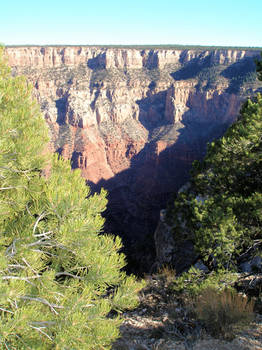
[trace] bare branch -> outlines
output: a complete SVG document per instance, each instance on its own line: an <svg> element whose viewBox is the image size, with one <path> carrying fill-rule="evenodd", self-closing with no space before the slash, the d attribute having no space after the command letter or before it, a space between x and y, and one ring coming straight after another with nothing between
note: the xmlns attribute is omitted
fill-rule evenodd
<svg viewBox="0 0 262 350"><path fill-rule="evenodd" d="M0 306L0 310L6 312L13 314L15 313L11 311L3 308L1 307Z"/></svg>
<svg viewBox="0 0 262 350"><path fill-rule="evenodd" d="M4 339L4 344L7 350L11 350L10 349L6 343Z"/></svg>
<svg viewBox="0 0 262 350"><path fill-rule="evenodd" d="M28 244L27 247L30 247L38 245L52 247L52 246L56 246L57 245L56 242L50 240L46 240L46 238L43 238L35 242Z"/></svg>
<svg viewBox="0 0 262 350"><path fill-rule="evenodd" d="M6 190L11 189L15 189L19 188L19 186L15 187L16 186L11 186L7 187L0 187L0 190ZM21 187L21 186L20 185L20 187Z"/></svg>
<svg viewBox="0 0 262 350"><path fill-rule="evenodd" d="M38 249L34 249L31 251L37 252L43 254L43 253L49 256L52 256L57 257L57 255L55 254L53 254L49 252Z"/></svg>
<svg viewBox="0 0 262 350"><path fill-rule="evenodd" d="M47 333L43 331L41 327L35 327L31 325L30 327L36 330L46 336L49 340L53 341L53 340Z"/></svg>
<svg viewBox="0 0 262 350"><path fill-rule="evenodd" d="M30 211L27 203L26 206L27 211L32 218L33 216Z"/></svg>
<svg viewBox="0 0 262 350"><path fill-rule="evenodd" d="M24 265L16 264L10 264L9 263L8 268L12 269L13 268L18 268L25 269L25 266Z"/></svg>
<svg viewBox="0 0 262 350"><path fill-rule="evenodd" d="M52 231L47 231L49 232L45 232L40 234L36 234L33 236L38 237L46 237L54 232Z"/></svg>
<svg viewBox="0 0 262 350"><path fill-rule="evenodd" d="M54 312L57 316L58 314L58 313L55 309L55 308L62 309L65 307L58 305L49 303L47 300L42 298L37 297L23 296L19 297L24 300L36 301L46 305L50 308L52 312Z"/></svg>
<svg viewBox="0 0 262 350"><path fill-rule="evenodd" d="M32 324L30 325L37 327L43 328L47 328L47 327L55 325L57 323L54 321L35 321L30 323Z"/></svg>
<svg viewBox="0 0 262 350"><path fill-rule="evenodd" d="M44 215L45 217L45 212L44 212L40 215L39 215L38 219L37 219L33 229L33 234L34 234L38 224L39 223L42 218L43 220Z"/></svg>
<svg viewBox="0 0 262 350"><path fill-rule="evenodd" d="M83 280L83 278L72 274L68 272L64 271L65 272L60 272L56 274L55 273L55 277L59 277L64 275L70 277L81 280Z"/></svg>
<svg viewBox="0 0 262 350"><path fill-rule="evenodd" d="M19 239L14 239L10 246L7 248L5 254L10 257L14 256L16 253L17 252L16 249L15 245L18 240L19 242ZM11 253L8 252L12 251L11 252Z"/></svg>
<svg viewBox="0 0 262 350"><path fill-rule="evenodd" d="M2 279L5 280L14 279L19 280L23 280L28 282L29 279L35 279L43 277L41 275L37 275L35 276L22 277L16 276L3 276Z"/></svg>
<svg viewBox="0 0 262 350"><path fill-rule="evenodd" d="M22 261L26 264L27 268L28 266L30 270L37 275L38 275L37 271L34 270L31 266L26 260L25 258L22 258Z"/></svg>
<svg viewBox="0 0 262 350"><path fill-rule="evenodd" d="M238 257L238 262L242 261L243 260L250 255L250 253L256 250L258 246L260 246L262 244L262 240L253 240L254 244L251 246L243 253Z"/></svg>

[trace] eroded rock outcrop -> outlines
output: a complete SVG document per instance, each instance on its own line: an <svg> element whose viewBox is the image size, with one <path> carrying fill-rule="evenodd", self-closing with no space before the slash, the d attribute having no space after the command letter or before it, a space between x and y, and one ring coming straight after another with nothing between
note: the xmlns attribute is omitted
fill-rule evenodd
<svg viewBox="0 0 262 350"><path fill-rule="evenodd" d="M129 241L129 248L138 242L144 255L148 245L151 254L152 234L157 223L159 209L165 206L170 194L178 189L188 178L188 173L192 160L203 157L206 142L221 135L237 116L241 103L247 94L253 93L257 88L255 79L253 58L259 55L257 51L234 50L169 50L165 49L151 50L85 47L10 47L5 50L14 74L25 74L34 85L34 93L40 103L43 114L50 129L51 142L50 147L72 161L73 168L80 168L84 177L95 191L102 186L109 190L106 230L120 234Z"/></svg>

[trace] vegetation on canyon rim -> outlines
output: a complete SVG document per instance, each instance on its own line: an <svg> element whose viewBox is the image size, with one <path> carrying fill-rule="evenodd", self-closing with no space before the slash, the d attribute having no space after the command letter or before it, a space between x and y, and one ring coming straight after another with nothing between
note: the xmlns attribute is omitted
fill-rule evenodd
<svg viewBox="0 0 262 350"><path fill-rule="evenodd" d="M125 264L124 256L118 252L122 244L119 238L101 234L104 221L101 214L107 204L105 191L91 196L84 180L80 176L79 170L71 171L70 164L57 156L52 156L47 152L48 132L38 107L31 97L31 90L24 77L12 77L3 57L3 49L0 51L0 142L1 146L0 159L0 225L1 229L0 246L0 314L0 349L108 349L113 340L117 338L120 321L119 312L124 309L134 307L137 303L137 291L144 285L136 281L133 276L128 276L121 270ZM110 311L116 316L108 317ZM45 177L41 175L44 171L48 173Z"/></svg>
<svg viewBox="0 0 262 350"><path fill-rule="evenodd" d="M261 180L262 176L262 143L261 139L262 125L262 96L258 94L254 99L249 99L242 107L239 119L228 130L222 138L209 144L206 156L203 162L194 162L190 185L178 194L173 206L169 209L169 221L174 227L174 231L177 237L187 239L194 239L196 249L204 260L213 268L219 268L234 269L240 256L254 244L258 243L261 239L262 215L262 184Z"/></svg>
<svg viewBox="0 0 262 350"><path fill-rule="evenodd" d="M204 273L192 267L189 271L184 273L173 281L173 289L180 293L186 293L195 300L198 317L202 319L213 335L233 335L233 325L248 322L252 319L252 302L247 304L247 299L237 295L232 287L237 279L236 273L240 263L253 256L261 256L262 206L262 95L258 94L253 98L247 100L242 106L238 120L230 127L222 138L208 145L206 156L202 162L196 161L193 165L190 182L180 190L174 201L169 207L166 220L173 229L176 240L193 240L196 251L209 269L209 274ZM262 61L258 61L257 66L258 78L262 81ZM232 312L233 308L236 312Z"/></svg>
<svg viewBox="0 0 262 350"><path fill-rule="evenodd" d="M222 50L220 49L226 50L230 49L235 50L233 49L240 50L261 50L261 47L256 47L234 46L217 46L195 45L170 45L166 44L160 45L108 45L67 45L69 44L65 45L68 47L84 47L107 48L117 48L122 49L120 48L129 49L151 50L158 49L164 49L169 50L167 49L180 50ZM64 45L26 45L27 48L28 47L62 47L62 48L66 46ZM6 47L24 47L25 45L6 45Z"/></svg>

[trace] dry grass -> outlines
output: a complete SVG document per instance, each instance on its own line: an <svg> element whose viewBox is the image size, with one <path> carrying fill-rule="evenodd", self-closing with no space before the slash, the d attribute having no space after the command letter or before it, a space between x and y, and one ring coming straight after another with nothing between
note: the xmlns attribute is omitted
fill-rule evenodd
<svg viewBox="0 0 262 350"><path fill-rule="evenodd" d="M206 288L196 300L196 310L197 316L204 324L206 328L213 336L217 337L221 336L227 339L233 339L235 332L250 324L254 317L253 308L254 310L254 302L248 300L248 298L232 290L225 290L220 292L211 288Z"/></svg>
<svg viewBox="0 0 262 350"><path fill-rule="evenodd" d="M162 277L165 281L167 285L172 284L170 283L174 282L176 275L176 271L167 265L164 266L160 268L158 272L160 278Z"/></svg>

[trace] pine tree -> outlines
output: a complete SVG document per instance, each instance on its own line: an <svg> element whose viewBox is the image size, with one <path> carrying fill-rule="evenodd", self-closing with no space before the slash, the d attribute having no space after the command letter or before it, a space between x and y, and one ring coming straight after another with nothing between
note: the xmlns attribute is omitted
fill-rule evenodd
<svg viewBox="0 0 262 350"><path fill-rule="evenodd" d="M259 93L253 100L248 100L243 106L238 119L221 139L209 145L207 154L204 161L200 164L195 164L192 183L196 191L207 199L197 204L198 217L199 221L196 230L196 244L201 254L207 257L213 254L222 265L233 262L243 250L251 245L254 240L261 239L262 215L262 142L261 138L262 128L262 98Z"/></svg>
<svg viewBox="0 0 262 350"><path fill-rule="evenodd" d="M185 239L193 239L197 250L205 260L212 261L218 267L234 268L239 256L254 244L261 242L262 222L262 141L261 137L262 131L262 97L258 92L256 96L243 104L238 120L232 125L221 139L215 141L208 145L207 153L203 161L194 163L192 170L190 185L186 190L179 193L174 204L169 211L169 221L173 225L176 236ZM261 61L257 71L261 73Z"/></svg>
<svg viewBox="0 0 262 350"><path fill-rule="evenodd" d="M124 256L118 252L122 244L118 237L102 234L104 220L101 215L107 204L105 191L92 196L78 170L72 171L69 163L56 156L47 153L48 131L37 105L32 99L31 90L24 78L12 76L3 57L3 48L0 54L0 207L0 251L0 349L84 349L89 350L110 349L110 345L118 336L118 329L121 322L119 315L122 309L134 307L137 303L137 291L143 286L132 276L127 276L122 270L125 264ZM45 168L49 168L49 175L45 177L41 174Z"/></svg>

